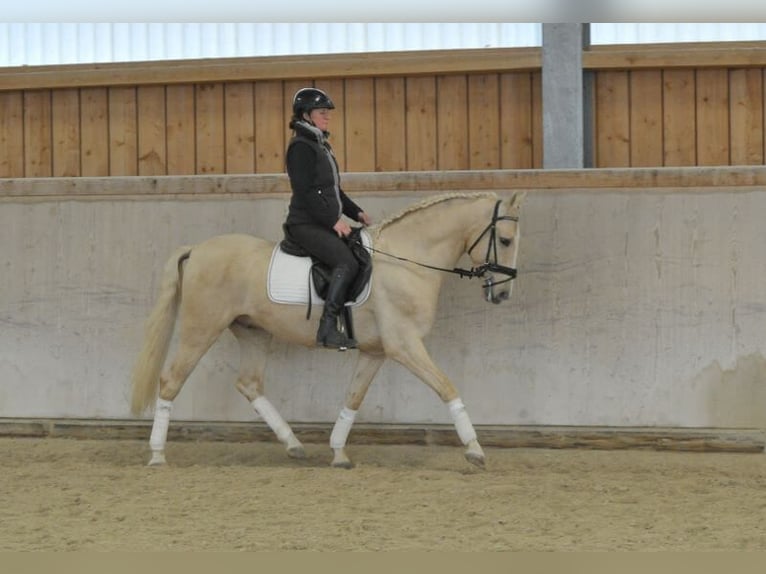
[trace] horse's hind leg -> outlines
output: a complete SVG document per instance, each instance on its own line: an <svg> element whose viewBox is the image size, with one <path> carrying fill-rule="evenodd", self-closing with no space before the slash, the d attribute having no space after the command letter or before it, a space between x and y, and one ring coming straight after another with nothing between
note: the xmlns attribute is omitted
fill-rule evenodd
<svg viewBox="0 0 766 574"><path fill-rule="evenodd" d="M246 397L253 407L255 411L268 425L285 446L289 457L294 458L305 458L305 451L303 445L295 436L292 430L273 405L263 394L263 382L271 336L263 331L249 328L236 324L231 324L230 329L237 339L240 345L240 369L236 386L240 393Z"/></svg>
<svg viewBox="0 0 766 574"><path fill-rule="evenodd" d="M223 327L212 329L203 329L196 323L187 319L182 326L179 336L178 348L169 369L160 378L159 395L156 403L153 424L150 439L150 447L152 456L148 466L157 466L166 464L165 452L172 402L177 396L185 382L199 361L222 332Z"/></svg>
<svg viewBox="0 0 766 574"><path fill-rule="evenodd" d="M333 428L330 439L330 445L334 454L332 466L338 468L352 468L353 464L347 455L345 449L346 441L360 406L374 377L385 360L385 356L374 356L364 353L359 353L351 385L345 399L345 403Z"/></svg>

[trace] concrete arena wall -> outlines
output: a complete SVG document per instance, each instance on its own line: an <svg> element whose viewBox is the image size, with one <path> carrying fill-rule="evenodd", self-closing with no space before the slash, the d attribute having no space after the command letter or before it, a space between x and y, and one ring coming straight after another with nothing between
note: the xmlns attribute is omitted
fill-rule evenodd
<svg viewBox="0 0 766 574"><path fill-rule="evenodd" d="M758 186L731 187L531 189L523 208L519 272L511 301L499 307L482 302L478 282L449 276L442 291L438 320L426 343L436 361L456 382L476 424L760 428L766 426L766 386L764 380L766 326L765 190ZM288 194L119 195L52 196L43 192L29 196L0 196L0 294L0 417L129 419L129 370L141 343L144 321L153 303L162 265L174 247L226 232L250 232L277 240ZM267 395L289 421L330 422L336 418L351 374L354 355L275 345L267 373ZM234 389L238 349L227 332L202 361L175 403L174 419L238 421L255 420L250 406ZM449 413L430 390L397 364L389 363L382 368L361 410L360 423L449 423ZM422 198L423 192L400 189L395 193L360 192L357 198L378 220Z"/></svg>

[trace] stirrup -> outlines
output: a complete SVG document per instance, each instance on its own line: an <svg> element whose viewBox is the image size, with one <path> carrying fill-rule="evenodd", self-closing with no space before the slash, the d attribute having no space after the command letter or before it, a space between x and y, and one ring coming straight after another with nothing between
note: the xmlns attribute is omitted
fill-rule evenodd
<svg viewBox="0 0 766 574"><path fill-rule="evenodd" d="M317 336L316 341L317 345L327 348L336 349L340 351L357 348L357 341L347 336L343 332L335 330L329 332L323 337Z"/></svg>

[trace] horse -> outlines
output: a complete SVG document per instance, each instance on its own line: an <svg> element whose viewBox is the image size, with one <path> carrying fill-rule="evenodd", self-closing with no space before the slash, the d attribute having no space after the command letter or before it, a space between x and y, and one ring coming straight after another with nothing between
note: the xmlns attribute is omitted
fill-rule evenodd
<svg viewBox="0 0 766 574"><path fill-rule="evenodd" d="M367 300L353 311L358 354L352 380L329 440L333 454L332 467L353 468L346 451L346 441L370 384L386 358L398 362L431 388L448 408L467 461L483 469L485 456L461 396L452 381L431 359L423 341L435 322L439 289L448 273L481 278L483 299L496 305L510 298L520 239L519 213L525 191L501 199L495 191L433 195L366 229L373 239L371 286ZM302 306L273 303L267 296L267 273L275 242L251 235L234 233L215 236L195 245L178 247L165 263L157 300L146 321L144 342L132 372L131 412L138 417L154 403L154 416L149 443L151 454L149 466L166 465L165 448L172 404L197 363L227 328L239 342L240 362L236 387L285 447L289 458L305 458L304 448L282 416L264 394L264 375L270 339L314 348L318 318L307 319ZM177 348L168 368L164 368L177 318L179 323ZM465 254L473 262L470 270L454 267Z"/></svg>

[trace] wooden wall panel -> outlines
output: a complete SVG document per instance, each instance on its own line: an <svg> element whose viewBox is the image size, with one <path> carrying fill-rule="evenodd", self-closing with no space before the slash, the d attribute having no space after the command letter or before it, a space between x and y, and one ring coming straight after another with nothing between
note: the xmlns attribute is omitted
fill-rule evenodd
<svg viewBox="0 0 766 574"><path fill-rule="evenodd" d="M500 117L501 169L529 169L533 167L533 126L532 75L524 71L500 75Z"/></svg>
<svg viewBox="0 0 766 574"><path fill-rule="evenodd" d="M145 82L130 83L132 67L109 84L101 68L72 74L83 83L30 74L30 83L53 82L54 87L0 87L0 176L15 177L182 175L202 173L283 173L284 153L289 136L292 97L297 89L313 85L328 92L337 107L330 125L332 143L341 171L464 170L541 168L543 164L541 74L538 61L512 61L506 68L477 61L471 51L462 69L449 58L449 67L430 69L420 57L418 67L393 73L386 59L362 73L344 73L344 68L312 78L290 77L280 69L240 77L240 67L222 67L235 75L219 75L183 83L177 75L162 76L160 62L144 70ZM730 51L705 47L684 52L686 59L678 60L664 48L600 49L587 53L588 75L594 77L593 136L595 167L635 167L717 165L763 165L766 161L764 102L766 95L762 47L732 45ZM67 75L67 66L56 73Z"/></svg>
<svg viewBox="0 0 766 574"><path fill-rule="evenodd" d="M665 70L663 74L663 143L664 157L663 166L687 166L696 165L696 125L695 70Z"/></svg>
<svg viewBox="0 0 766 574"><path fill-rule="evenodd" d="M729 165L729 96L728 69L712 69L710 70L699 70L696 75L697 141L697 165Z"/></svg>
<svg viewBox="0 0 766 574"><path fill-rule="evenodd" d="M374 79L353 79L346 81L345 100L345 115L347 128L345 134L346 158L346 170L354 172L366 172L375 171L375 119L373 111L374 93Z"/></svg>
<svg viewBox="0 0 766 574"><path fill-rule="evenodd" d="M137 89L138 143L138 175L163 175L167 174L166 161L166 104L165 100L166 94L164 86L142 86Z"/></svg>
<svg viewBox="0 0 766 574"><path fill-rule="evenodd" d="M374 90L375 141L375 171L402 171L407 169L406 162L406 119L405 82L404 78L398 77L375 79Z"/></svg>
<svg viewBox="0 0 766 574"><path fill-rule="evenodd" d="M732 135L730 146L730 157L732 165L761 165L765 163L764 150L764 78L763 69L739 69L731 70L729 75L730 87L730 130Z"/></svg>
<svg viewBox="0 0 766 574"><path fill-rule="evenodd" d="M109 157L109 165L110 175L117 176L134 176L138 174L138 141L137 118L137 95L135 87L113 87L108 90L108 127L110 152Z"/></svg>
<svg viewBox="0 0 766 574"><path fill-rule="evenodd" d="M109 153L108 92L106 88L83 88L80 95L81 109L81 176L97 176L101 177L109 175Z"/></svg>
<svg viewBox="0 0 766 574"><path fill-rule="evenodd" d="M543 166L543 145L542 136L543 132L542 107L542 76L541 72L536 72L532 74L532 106L533 128L532 140L533 142L533 163L532 167L540 170Z"/></svg>
<svg viewBox="0 0 766 574"><path fill-rule="evenodd" d="M469 168L469 155L468 128L467 77L462 75L437 76L437 102L438 170L463 170Z"/></svg>
<svg viewBox="0 0 766 574"><path fill-rule="evenodd" d="M52 176L51 121L51 90L33 90L24 92L24 148L23 152L24 172L24 177L48 177Z"/></svg>
<svg viewBox="0 0 766 574"><path fill-rule="evenodd" d="M500 117L499 80L497 74L480 74L468 76L468 113L469 127L468 131L469 145L469 169L500 169Z"/></svg>
<svg viewBox="0 0 766 574"><path fill-rule="evenodd" d="M80 168L80 93L78 89L62 89L52 91L52 149L53 165L52 176L57 177L77 177L81 175Z"/></svg>
<svg viewBox="0 0 766 574"><path fill-rule="evenodd" d="M596 105L596 123L595 154L597 165L601 167L618 167L630 165L630 144L631 140L629 106L629 73L624 71L599 73L596 79L595 95Z"/></svg>
<svg viewBox="0 0 766 574"><path fill-rule="evenodd" d="M196 173L203 174L219 174L225 172L225 150L224 125L223 121L224 115L224 91L223 84L217 83L196 85L196 132L197 160Z"/></svg>
<svg viewBox="0 0 766 574"><path fill-rule="evenodd" d="M255 82L254 90L255 96L255 133L256 173L273 173L284 172L285 131L287 127L284 119L284 99L282 83L277 81Z"/></svg>
<svg viewBox="0 0 766 574"><path fill-rule="evenodd" d="M23 132L23 93L19 91L0 92L0 176L5 177L24 177L24 141L22 136Z"/></svg>
<svg viewBox="0 0 766 574"><path fill-rule="evenodd" d="M435 170L437 165L437 109L436 82L434 78L430 77L414 77L406 79L406 169L412 171L426 171Z"/></svg>
<svg viewBox="0 0 766 574"><path fill-rule="evenodd" d="M345 105L345 84L343 80L323 80L315 85L316 87L326 92L334 103L336 107L331 117L330 132L330 142L338 163L340 171L346 171L346 155L345 134L346 130Z"/></svg>
<svg viewBox="0 0 766 574"><path fill-rule="evenodd" d="M224 86L224 128L225 140L224 144L225 162L225 172L235 174L255 173L255 136L253 84L248 82L228 84Z"/></svg>
<svg viewBox="0 0 766 574"><path fill-rule="evenodd" d="M629 167L642 167L661 166L663 162L662 117L662 73L657 70L638 70L630 72L630 93L629 97L630 107L629 111L630 119L630 150Z"/></svg>
<svg viewBox="0 0 766 574"><path fill-rule="evenodd" d="M185 85L171 85L166 87L166 96L168 104L166 108L166 129L167 143L166 147L167 175L195 174L197 162L196 157L196 93L194 85L187 84Z"/></svg>

